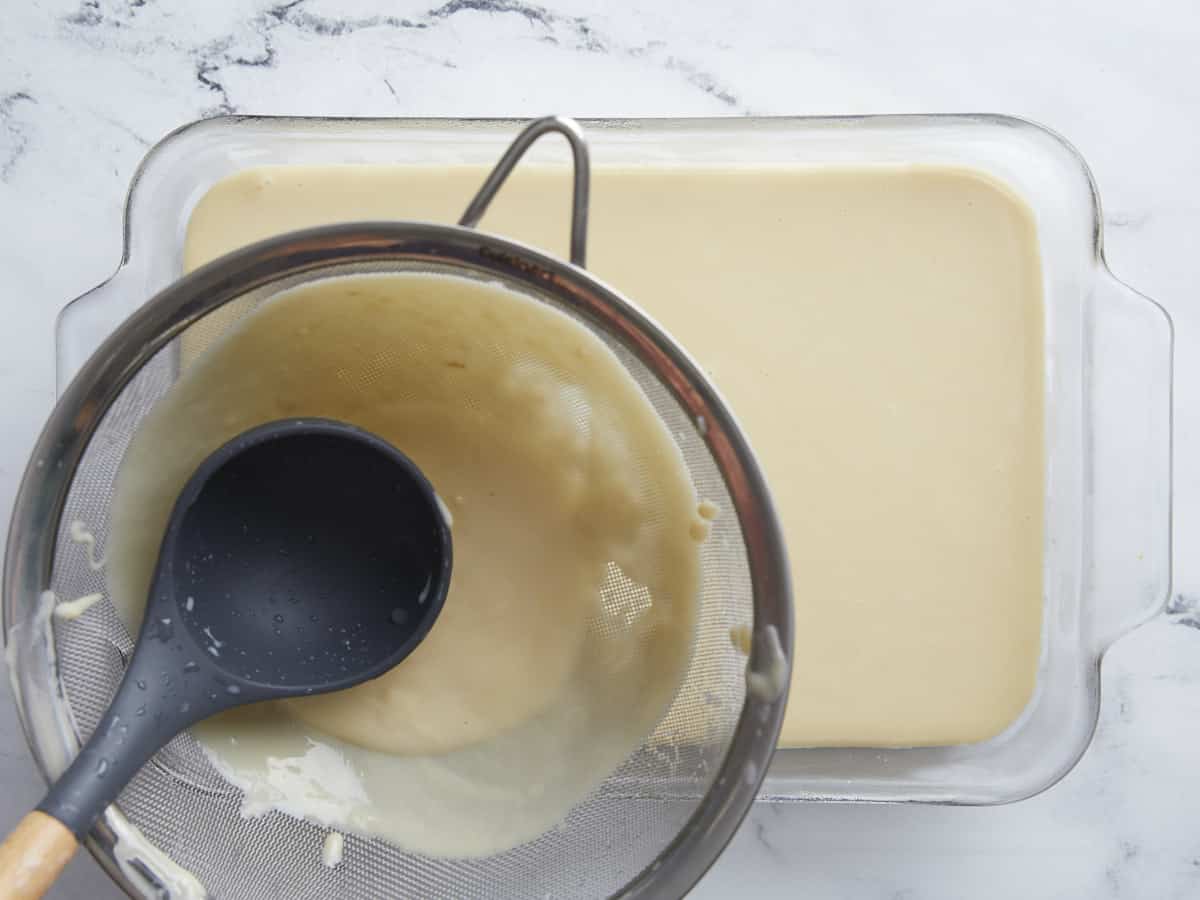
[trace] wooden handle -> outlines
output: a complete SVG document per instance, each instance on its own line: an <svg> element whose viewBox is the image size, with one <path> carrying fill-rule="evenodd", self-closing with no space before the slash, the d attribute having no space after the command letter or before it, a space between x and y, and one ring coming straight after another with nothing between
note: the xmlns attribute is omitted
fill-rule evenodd
<svg viewBox="0 0 1200 900"><path fill-rule="evenodd" d="M40 811L33 811L26 815L0 846L0 900L37 900L46 893L75 853L77 842L72 832L56 819Z"/></svg>

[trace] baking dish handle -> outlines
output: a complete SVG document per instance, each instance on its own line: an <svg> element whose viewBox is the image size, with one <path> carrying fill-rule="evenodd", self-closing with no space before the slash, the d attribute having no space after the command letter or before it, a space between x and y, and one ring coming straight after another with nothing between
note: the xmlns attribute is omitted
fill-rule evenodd
<svg viewBox="0 0 1200 900"><path fill-rule="evenodd" d="M1113 641L1161 611L1171 590L1172 323L1164 308L1119 281L1101 263L1093 292L1085 305L1085 441L1091 443L1090 464L1084 471L1085 536L1085 587L1090 613L1083 621L1093 648L1101 654Z"/></svg>
<svg viewBox="0 0 1200 900"><path fill-rule="evenodd" d="M141 273L134 271L127 262L123 262L110 278L71 301L59 311L55 329L56 351L56 396L62 393L78 371L104 340L150 295Z"/></svg>

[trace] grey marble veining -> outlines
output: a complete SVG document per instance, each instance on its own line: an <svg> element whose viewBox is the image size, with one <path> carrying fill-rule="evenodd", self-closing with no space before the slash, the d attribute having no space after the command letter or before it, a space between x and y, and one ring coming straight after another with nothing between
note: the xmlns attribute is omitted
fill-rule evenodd
<svg viewBox="0 0 1200 900"><path fill-rule="evenodd" d="M697 897L793 897L901 900L1200 897L1200 766L1200 500L1200 59L1200 8L1191 0L1166 0L1151 7L1112 0L893 3L883 0L797 4L768 0L751 8L716 1L618 6L591 0L536 4L503 0L451 0L444 2L333 0L168 2L164 0L49 0L6 8L0 30L0 230L0 397L4 398L0 452L0 511L8 510L29 445L53 398L52 324L59 306L107 276L119 258L121 211L130 177L149 145L188 120L224 112L317 115L715 115L993 110L1033 118L1060 130L1089 160L1103 197L1107 255L1115 274L1166 305L1176 324L1175 592L1166 615L1118 642L1104 659L1102 717L1091 749L1070 776L1041 796L1011 806L979 809L800 805L755 807L730 849L697 890ZM0 702L0 826L10 824L41 792L10 705ZM55 897L116 898L89 860L79 859Z"/></svg>
<svg viewBox="0 0 1200 900"><path fill-rule="evenodd" d="M166 50L190 60L196 82L211 95L212 103L201 110L206 115L246 112L246 103L226 85L228 70L276 68L280 63L280 44L306 40L333 51L346 39L370 31L374 43L396 37L405 43L393 49L403 55L441 68L458 69L454 44L448 46L444 35L461 17L472 16L526 28L526 38L566 51L651 61L732 112L749 113L727 86L693 59L672 53L666 41L650 39L632 43L592 25L587 16L559 13L538 5L500 0L455 0L402 15L389 14L349 15L309 0L298 0L266 6L226 21L227 29L216 28L175 34L158 30L170 20L147 2L110 2L83 0L77 8L58 17L63 39L131 56L151 56ZM386 77L381 79L397 102L402 99ZM146 40L149 30L156 31L153 40Z"/></svg>
<svg viewBox="0 0 1200 900"><path fill-rule="evenodd" d="M28 138L17 107L26 103L36 103L35 99L26 91L16 91L0 96L0 125L3 129L5 139L4 143L5 151L0 161L0 181L7 181L13 169L24 153L28 145Z"/></svg>

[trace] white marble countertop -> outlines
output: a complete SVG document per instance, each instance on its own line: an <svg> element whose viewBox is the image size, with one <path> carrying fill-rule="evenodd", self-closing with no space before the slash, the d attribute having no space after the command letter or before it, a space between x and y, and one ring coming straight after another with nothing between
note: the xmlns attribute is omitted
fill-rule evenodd
<svg viewBox="0 0 1200 900"><path fill-rule="evenodd" d="M1092 165L1104 202L1108 257L1115 274L1166 305L1176 324L1175 606L1193 605L1200 589L1200 243L1200 7L1192 0L1131 3L1120 0L958 0L759 3L753 13L719 0L618 10L596 0L565 0L552 9L511 0L455 0L431 7L416 0L332 0L165 2L146 0L47 0L7 6L0 24L0 359L0 511L6 519L30 443L53 401L53 319L60 305L110 274L119 257L123 195L138 161L153 142L178 124L220 112L362 115L710 115L987 111L1029 116L1067 135ZM833 898L1188 898L1200 895L1200 632L1162 618L1119 642L1104 662L1102 716L1092 750L1062 783L1032 800L999 808L792 805L759 807L694 895ZM7 829L42 793L8 698L0 700L0 828ZM101 900L118 894L87 856L79 857L52 896Z"/></svg>

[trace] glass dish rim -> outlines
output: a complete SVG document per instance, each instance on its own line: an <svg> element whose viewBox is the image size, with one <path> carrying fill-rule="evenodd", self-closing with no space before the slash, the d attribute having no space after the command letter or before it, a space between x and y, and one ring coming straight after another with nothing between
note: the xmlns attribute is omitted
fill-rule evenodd
<svg viewBox="0 0 1200 900"><path fill-rule="evenodd" d="M1093 276L1121 284L1109 271L1104 258L1099 195L1092 174L1081 154L1062 135L1034 121L1021 117L992 113L915 113L911 114L736 117L613 117L578 119L583 128L610 135L626 130L643 134L667 134L689 130L729 134L796 127L834 129L852 129L856 127L914 129L970 124L1032 131L1051 139L1085 178L1089 193L1090 237ZM131 181L124 206L122 256L116 271L101 287L113 279L130 261L134 234L135 204L142 177L166 148L178 142L240 128L258 126L281 134L312 135L324 129L344 129L343 137L353 138L355 131L393 130L397 135L431 129L466 131L476 127L498 132L516 127L526 119L509 117L376 117L232 115L199 120L185 124L168 134L146 152ZM997 799L929 799L917 797L800 796L769 791L770 776L759 799L786 801L814 799L853 802L927 802L969 805L991 805L1017 801L1048 789L1070 771L1086 751L1096 724L1094 716L1089 733L1050 779L1013 795ZM1099 668L1110 640L1104 647L1084 649L1082 655L1088 666L1078 690L1088 693L1097 712L1099 707ZM1168 508L1166 559L1169 596L1169 572L1172 551ZM1172 329L1169 315L1159 304L1139 293L1139 297L1157 309ZM58 327L74 304L86 298L86 294L63 307ZM785 748L777 752L784 754L812 752ZM1169 458L1166 479L1172 479Z"/></svg>

